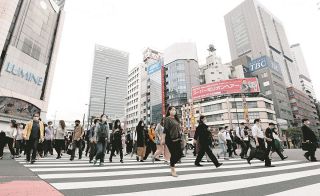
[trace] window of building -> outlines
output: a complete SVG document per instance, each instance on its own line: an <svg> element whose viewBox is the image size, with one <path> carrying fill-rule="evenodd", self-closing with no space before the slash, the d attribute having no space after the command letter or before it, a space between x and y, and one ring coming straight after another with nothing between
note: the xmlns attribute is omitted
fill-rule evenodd
<svg viewBox="0 0 320 196"><path fill-rule="evenodd" d="M268 74L269 73L265 72L261 74L261 78L267 78L268 76Z"/></svg>
<svg viewBox="0 0 320 196"><path fill-rule="evenodd" d="M265 91L266 96L267 95L271 95L272 94L271 90L266 90L268 91Z"/></svg>
<svg viewBox="0 0 320 196"><path fill-rule="evenodd" d="M260 117L259 112L249 112L249 119L259 119Z"/></svg>
<svg viewBox="0 0 320 196"><path fill-rule="evenodd" d="M274 120L274 115L271 113L267 113L268 119L270 120Z"/></svg>
<svg viewBox="0 0 320 196"><path fill-rule="evenodd" d="M257 102L255 101L249 101L251 102L247 102L248 109L249 108L257 108L258 106L257 107Z"/></svg>
<svg viewBox="0 0 320 196"><path fill-rule="evenodd" d="M271 109L271 104L267 102L265 102L266 107L267 109Z"/></svg>
<svg viewBox="0 0 320 196"><path fill-rule="evenodd" d="M265 87L270 85L270 82L268 81L264 82L263 84Z"/></svg>
<svg viewBox="0 0 320 196"><path fill-rule="evenodd" d="M222 114L216 114L212 115L206 116L208 122L210 122L221 121L222 119Z"/></svg>
<svg viewBox="0 0 320 196"><path fill-rule="evenodd" d="M220 103L221 104L217 104L205 106L203 108L203 112L210 112L217 111L222 109L222 104Z"/></svg>
<svg viewBox="0 0 320 196"><path fill-rule="evenodd" d="M232 108L239 108L237 109L242 108L243 108L243 103L241 102L232 102Z"/></svg>

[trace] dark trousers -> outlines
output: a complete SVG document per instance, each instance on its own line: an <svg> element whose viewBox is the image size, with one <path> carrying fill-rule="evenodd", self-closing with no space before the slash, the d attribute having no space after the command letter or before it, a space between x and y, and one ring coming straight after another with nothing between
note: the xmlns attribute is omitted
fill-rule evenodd
<svg viewBox="0 0 320 196"><path fill-rule="evenodd" d="M171 155L170 160L170 165L171 167L175 167L175 164L181 159L182 155L181 142L170 142L172 141L168 142L167 140L166 144L168 148Z"/></svg>
<svg viewBox="0 0 320 196"><path fill-rule="evenodd" d="M10 151L11 155L15 155L15 152L13 146L13 142L14 142L13 138L7 137L1 137L0 146L0 157L4 156L3 155L3 151L6 144L7 144Z"/></svg>
<svg viewBox="0 0 320 196"><path fill-rule="evenodd" d="M317 144L313 143L314 147L315 148L310 148L305 154L306 157L310 157L311 162L312 161L315 161L316 159L315 155Z"/></svg>
<svg viewBox="0 0 320 196"><path fill-rule="evenodd" d="M197 156L196 161L195 159L195 164L199 164L203 157L206 152L207 154L211 160L214 164L216 167L219 163L217 159L212 152L212 151L208 145L200 145L200 149Z"/></svg>
<svg viewBox="0 0 320 196"><path fill-rule="evenodd" d="M227 152L229 153L229 157L233 156L232 155L232 151L233 153L232 148L232 141L231 140L227 140Z"/></svg>
<svg viewBox="0 0 320 196"><path fill-rule="evenodd" d="M63 148L64 148L64 139L56 139L55 142L55 149L57 153L58 157L61 157L61 153Z"/></svg>
<svg viewBox="0 0 320 196"><path fill-rule="evenodd" d="M245 145L245 146L243 154L245 156L247 156L248 151L251 146L249 139L248 141L243 141Z"/></svg>
<svg viewBox="0 0 320 196"><path fill-rule="evenodd" d="M264 152L265 166L270 166L271 164L271 160L269 158L270 149L268 152L268 150L265 146L265 142L264 139L258 138L258 140L259 146L256 148L262 150ZM255 155L254 153L250 153L250 156L248 158L249 161L253 159Z"/></svg>
<svg viewBox="0 0 320 196"><path fill-rule="evenodd" d="M120 152L120 160L123 160L123 152L122 147L118 146L119 145L112 144L112 148L111 153L109 159L111 161L112 161L112 157L113 157L116 151L119 152Z"/></svg>
<svg viewBox="0 0 320 196"><path fill-rule="evenodd" d="M89 143L89 147L90 145L89 149L90 147L89 158L91 162L96 154L96 144L92 142L93 143Z"/></svg>
<svg viewBox="0 0 320 196"><path fill-rule="evenodd" d="M150 141L147 146L146 151L144 158L144 160L146 160L151 152L154 154L156 151L156 144L155 143Z"/></svg>
<svg viewBox="0 0 320 196"><path fill-rule="evenodd" d="M96 160L100 159L100 162L103 163L104 161L105 153L106 145L106 141L104 140L100 140L102 141L98 141L96 145Z"/></svg>
<svg viewBox="0 0 320 196"><path fill-rule="evenodd" d="M237 138L236 141L236 143L240 145L241 147L241 151L240 156L243 157L246 155L247 147L245 142L239 138Z"/></svg>
<svg viewBox="0 0 320 196"><path fill-rule="evenodd" d="M49 152L52 156L53 154L52 140L45 140L44 143L44 153L45 157L48 153Z"/></svg>
<svg viewBox="0 0 320 196"><path fill-rule="evenodd" d="M108 155L110 150L111 152L111 142L108 142L107 145L106 149L107 147L107 153Z"/></svg>
<svg viewBox="0 0 320 196"><path fill-rule="evenodd" d="M27 161L30 161L31 150L32 151L32 155L31 160L35 161L38 148L39 140L38 138L29 138L29 139L26 143L26 157Z"/></svg>
<svg viewBox="0 0 320 196"><path fill-rule="evenodd" d="M23 150L24 146L24 141L22 140L16 140L15 143L15 148L16 150L15 155L20 155Z"/></svg>
<svg viewBox="0 0 320 196"><path fill-rule="evenodd" d="M267 155L268 153L268 156L271 151L272 148L277 154L278 154L281 159L284 159L284 156L280 150L281 149L276 148L275 145L275 141L274 140L271 142L267 142Z"/></svg>
<svg viewBox="0 0 320 196"><path fill-rule="evenodd" d="M127 141L126 148L126 153L128 154L132 152L133 146L133 142L131 139L128 143Z"/></svg>
<svg viewBox="0 0 320 196"><path fill-rule="evenodd" d="M72 144L73 145L71 154L71 158L74 158L75 156L75 152L76 148L78 148L79 154L79 159L81 159L82 155L82 141L80 140L78 141L74 140Z"/></svg>
<svg viewBox="0 0 320 196"><path fill-rule="evenodd" d="M86 154L86 157L89 152L91 146L89 140L86 140L87 146L86 145L85 156Z"/></svg>

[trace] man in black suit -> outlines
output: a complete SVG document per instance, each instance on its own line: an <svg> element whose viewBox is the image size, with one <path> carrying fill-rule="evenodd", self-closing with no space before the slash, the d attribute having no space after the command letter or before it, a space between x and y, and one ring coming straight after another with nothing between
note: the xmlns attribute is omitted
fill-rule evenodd
<svg viewBox="0 0 320 196"><path fill-rule="evenodd" d="M286 156L284 156L280 150L281 149L276 148L275 144L275 140L273 136L273 133L277 133L275 131L275 124L271 122L270 124L269 122L269 126L266 130L265 133L267 144L267 152L268 156L269 154L271 150L271 149L277 152L277 153L280 157L283 160L289 158Z"/></svg>
<svg viewBox="0 0 320 196"><path fill-rule="evenodd" d="M308 119L304 119L302 120L303 126L301 128L303 136L303 142L307 142L311 143L310 147L306 153L304 155L306 159L312 161L310 162L315 162L318 160L315 157L315 153L317 146L317 139L315 133L310 129L308 125L310 124L309 120Z"/></svg>

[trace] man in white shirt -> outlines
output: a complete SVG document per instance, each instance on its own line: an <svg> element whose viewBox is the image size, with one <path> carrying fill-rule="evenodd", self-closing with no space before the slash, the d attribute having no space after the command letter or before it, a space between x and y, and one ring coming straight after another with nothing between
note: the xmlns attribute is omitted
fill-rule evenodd
<svg viewBox="0 0 320 196"><path fill-rule="evenodd" d="M244 137L245 137L244 132L245 123L243 121L236 129L236 133L235 142L241 146L241 151L240 156L242 159L247 158L245 152L247 147L246 146L245 142L243 141Z"/></svg>
<svg viewBox="0 0 320 196"><path fill-rule="evenodd" d="M220 157L219 155L223 154L224 155L224 159L229 159L226 156L226 151L225 146L227 142L225 136L225 131L223 127L219 127L219 131L218 136L219 144L221 151L218 155L217 153L218 160Z"/></svg>
<svg viewBox="0 0 320 196"><path fill-rule="evenodd" d="M264 151L265 162L265 166L268 167L273 167L275 166L271 165L271 161L269 158L265 145L265 137L263 131L261 127L261 120L259 119L255 119L254 121L254 125L252 128L252 135L254 139L256 144L256 148L262 150L260 151ZM247 159L248 163L251 164L250 161L255 157L255 153L250 153L250 155Z"/></svg>

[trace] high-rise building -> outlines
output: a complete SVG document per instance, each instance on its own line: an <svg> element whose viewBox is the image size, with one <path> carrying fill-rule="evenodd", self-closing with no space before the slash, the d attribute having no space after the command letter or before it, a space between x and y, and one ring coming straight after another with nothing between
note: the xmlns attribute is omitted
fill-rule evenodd
<svg viewBox="0 0 320 196"><path fill-rule="evenodd" d="M225 21L232 61L238 59L239 57L248 56L253 60L262 56L267 56L280 65L281 70L286 86L297 83L299 79L296 77L290 77L294 75L289 73L294 72L293 65L293 60L286 34L283 26L279 19L278 19L270 12L265 8L256 0L245 0L244 2L225 15Z"/></svg>
<svg viewBox="0 0 320 196"><path fill-rule="evenodd" d="M163 71L164 71L162 55L161 53L155 50L148 48L144 51L144 63L146 64L147 68L148 79L147 80L147 99L149 100L147 103L148 118L147 124L154 123L160 123L162 116L164 104L163 105L164 92L163 94L164 76Z"/></svg>
<svg viewBox="0 0 320 196"><path fill-rule="evenodd" d="M129 54L125 52L100 45L96 44L95 46L94 59L93 70L92 75L90 97L89 115L91 118L99 116L103 113L105 107L105 113L113 120L120 118L122 120L124 120L125 114L125 107L127 103L128 72Z"/></svg>
<svg viewBox="0 0 320 196"><path fill-rule="evenodd" d="M300 44L295 44L290 47L292 54L294 62L296 65L298 70L297 71L297 72L299 75L300 84L302 89L310 98L315 99L316 99L316 97L310 77L307 65L306 64L302 50Z"/></svg>
<svg viewBox="0 0 320 196"><path fill-rule="evenodd" d="M277 120L282 121L286 121L287 125L291 125L293 121L293 116L291 111L291 107L289 101L288 94L286 90L286 86L283 79L280 69L280 65L267 56L264 56L259 58L251 60L245 68L245 77L257 77L259 82L260 88L260 93L265 96L272 100L274 105L274 109L276 112Z"/></svg>
<svg viewBox="0 0 320 196"><path fill-rule="evenodd" d="M46 121L46 117L52 82L63 24L64 18L64 13L61 7L51 0L0 0L0 49L1 53L0 60L0 126L12 119L23 122L30 120L34 112L41 112L41 118Z"/></svg>
<svg viewBox="0 0 320 196"><path fill-rule="evenodd" d="M225 21L232 61L235 62L244 62L250 59L248 64L244 64L247 71L246 75L258 77L262 93L273 100L275 109L279 122L287 122L288 125L293 122L293 118L287 92L285 87L299 84L299 79L296 74L291 73L296 71L294 65L292 56L286 34L283 26L279 20L269 11L265 8L256 0L245 0L245 1L225 15Z"/></svg>
<svg viewBox="0 0 320 196"><path fill-rule="evenodd" d="M127 94L126 115L126 130L129 131L133 131L137 125L139 121L139 120L143 119L143 114L141 111L141 107L144 106L140 104L141 102L141 87L142 89L141 82L141 77L144 72L146 72L145 68L146 68L145 64L143 63L138 64L138 65L131 69L128 76L128 89Z"/></svg>
<svg viewBox="0 0 320 196"><path fill-rule="evenodd" d="M310 125L313 129L317 129L318 128L320 124L318 115L316 107L314 103L310 102L310 98L304 92L294 88L295 87L288 87L287 89L292 110L294 119L295 126L301 126L302 122L302 119L307 118L305 119L309 119L310 123Z"/></svg>
<svg viewBox="0 0 320 196"><path fill-rule="evenodd" d="M171 46L164 51L164 65L165 69L166 91L166 106L177 106L177 112L181 112L180 108L191 100L192 96L192 87L200 84L199 75L199 69L197 53L196 45L193 43L176 43Z"/></svg>
<svg viewBox="0 0 320 196"><path fill-rule="evenodd" d="M209 56L207 56L205 65L200 66L200 74L203 75L204 75L204 82L202 83L210 83L218 81L223 80L229 79L231 75L231 70L228 64L222 64L221 59L221 58L216 55L216 50L213 46L211 44L208 50L209 52Z"/></svg>

